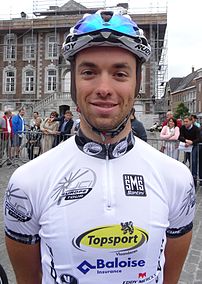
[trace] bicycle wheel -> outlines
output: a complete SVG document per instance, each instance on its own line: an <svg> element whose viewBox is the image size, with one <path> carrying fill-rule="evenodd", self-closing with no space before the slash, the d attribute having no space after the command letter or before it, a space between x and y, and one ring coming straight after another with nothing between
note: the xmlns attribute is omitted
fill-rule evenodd
<svg viewBox="0 0 202 284"><path fill-rule="evenodd" d="M0 284L8 284L8 279L6 273L1 264L0 265Z"/></svg>

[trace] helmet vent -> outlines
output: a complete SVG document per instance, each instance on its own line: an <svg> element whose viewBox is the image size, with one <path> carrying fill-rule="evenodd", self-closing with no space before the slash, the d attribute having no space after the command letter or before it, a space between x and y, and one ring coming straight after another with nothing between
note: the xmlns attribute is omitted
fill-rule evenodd
<svg viewBox="0 0 202 284"><path fill-rule="evenodd" d="M106 22L109 22L111 19L113 15L113 12L111 11L103 11L102 13L101 11L101 15L102 19Z"/></svg>

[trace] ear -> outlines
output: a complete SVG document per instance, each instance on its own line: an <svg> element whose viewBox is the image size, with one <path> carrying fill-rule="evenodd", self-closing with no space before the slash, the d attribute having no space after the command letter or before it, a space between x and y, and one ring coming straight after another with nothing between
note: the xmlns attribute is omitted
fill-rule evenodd
<svg viewBox="0 0 202 284"><path fill-rule="evenodd" d="M79 106L77 106L76 111L79 113L81 113Z"/></svg>

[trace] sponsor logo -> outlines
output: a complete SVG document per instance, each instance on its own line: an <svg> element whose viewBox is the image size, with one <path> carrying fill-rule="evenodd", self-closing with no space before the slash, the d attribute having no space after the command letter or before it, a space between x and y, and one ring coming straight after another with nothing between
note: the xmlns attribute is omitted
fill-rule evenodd
<svg viewBox="0 0 202 284"><path fill-rule="evenodd" d="M15 221L26 222L30 220L31 220L33 213L33 209L30 201L26 194L19 188L13 188L13 184L8 187L8 188L5 199L5 209L7 217L10 221Z"/></svg>
<svg viewBox="0 0 202 284"><path fill-rule="evenodd" d="M150 55L151 54L151 50L147 47L144 45L140 43L141 44L139 44L134 47L143 53L147 55Z"/></svg>
<svg viewBox="0 0 202 284"><path fill-rule="evenodd" d="M90 192L95 184L96 180L96 176L94 171L88 168L83 168L74 172L70 172L68 176L64 178L64 180L58 184L58 186L54 189L54 193L51 197L55 200L57 200L57 205L62 206L70 205L70 204L79 200L83 198L90 193Z"/></svg>
<svg viewBox="0 0 202 284"><path fill-rule="evenodd" d="M140 197L142 196L146 196L146 193L144 179L142 175L136 175L124 174L123 177L124 187L125 191L125 195L128 196L136 196Z"/></svg>
<svg viewBox="0 0 202 284"><path fill-rule="evenodd" d="M147 273L145 272L141 273L138 274L138 279L136 280L131 280L123 281L122 284L127 284L142 283L146 283L150 282L150 281L155 279L157 282L154 283L158 283L158 279L157 281L158 277L157 278L156 274L150 275L152 276L147 276Z"/></svg>
<svg viewBox="0 0 202 284"><path fill-rule="evenodd" d="M191 189L187 191L187 195L183 201L183 203L180 209L181 213L180 212L180 216L184 214L187 215L189 215L190 211L193 210L194 206L196 202L195 191L194 193L194 188L193 184L190 184Z"/></svg>
<svg viewBox="0 0 202 284"><path fill-rule="evenodd" d="M138 274L138 278L145 278L146 276L146 272L142 273L140 273Z"/></svg>
<svg viewBox="0 0 202 284"><path fill-rule="evenodd" d="M78 284L78 280L73 276L68 274L62 274L60 277L61 283L74 284Z"/></svg>
<svg viewBox="0 0 202 284"><path fill-rule="evenodd" d="M132 221L122 223L118 225L114 225L98 227L92 229L85 232L77 237L73 239L73 243L74 247L82 251L86 251L88 248L101 249L106 249L113 252L117 252L134 250L141 246L148 241L148 233L144 230L133 225Z"/></svg>
<svg viewBox="0 0 202 284"><path fill-rule="evenodd" d="M88 142L90 143L86 143L83 148L83 151L87 154L93 156L99 154L102 150L102 146L98 144L93 142Z"/></svg>
<svg viewBox="0 0 202 284"><path fill-rule="evenodd" d="M65 44L63 48L64 48L64 52L66 52L74 48L74 47L76 43L77 42L72 42Z"/></svg>
<svg viewBox="0 0 202 284"><path fill-rule="evenodd" d="M145 261L143 260L137 260L129 258L126 260L120 260L118 259L120 258L116 257L112 260L107 260L101 259L101 258L96 260L94 264L92 264L85 260L77 267L80 272L84 274L86 274L91 270L97 270L97 274L105 273L109 273L110 271L114 271L111 273L121 273L124 268L144 267L145 265Z"/></svg>
<svg viewBox="0 0 202 284"><path fill-rule="evenodd" d="M127 141L123 141L119 143L118 142L118 146L117 144L113 151L113 157L114 157L116 158L121 156L125 154L127 150L128 145Z"/></svg>

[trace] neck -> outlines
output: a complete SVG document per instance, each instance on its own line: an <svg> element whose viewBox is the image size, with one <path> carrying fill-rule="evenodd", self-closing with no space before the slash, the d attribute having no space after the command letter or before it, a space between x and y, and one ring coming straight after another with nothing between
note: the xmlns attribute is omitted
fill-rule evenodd
<svg viewBox="0 0 202 284"><path fill-rule="evenodd" d="M119 141L127 136L131 130L131 124L130 120L128 120L124 129L117 135L112 138L113 137L108 136L104 137L104 141L101 135L100 135L93 131L91 127L82 119L81 118L80 126L81 130L85 136L94 141L99 143L108 144L113 144Z"/></svg>

